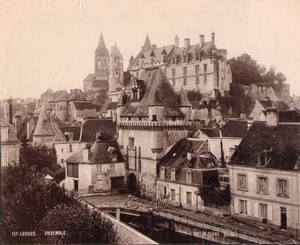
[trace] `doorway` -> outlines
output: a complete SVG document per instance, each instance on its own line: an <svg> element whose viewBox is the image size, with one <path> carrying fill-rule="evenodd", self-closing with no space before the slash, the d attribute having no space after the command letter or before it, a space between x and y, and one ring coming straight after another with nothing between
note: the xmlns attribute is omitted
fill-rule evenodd
<svg viewBox="0 0 300 245"><path fill-rule="evenodd" d="M76 180L72 180L74 181L74 191L78 192L78 182L80 181Z"/></svg>
<svg viewBox="0 0 300 245"><path fill-rule="evenodd" d="M127 188L128 186L128 191L132 193L135 193L137 189L137 182L135 174L131 173L130 173L128 177Z"/></svg>
<svg viewBox="0 0 300 245"><path fill-rule="evenodd" d="M279 208L281 209L281 229L282 229L286 230L287 228L287 209L283 207Z"/></svg>

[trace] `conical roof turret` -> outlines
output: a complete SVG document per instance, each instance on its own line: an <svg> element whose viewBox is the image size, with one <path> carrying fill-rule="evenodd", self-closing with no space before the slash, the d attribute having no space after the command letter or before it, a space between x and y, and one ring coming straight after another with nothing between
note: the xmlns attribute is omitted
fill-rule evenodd
<svg viewBox="0 0 300 245"><path fill-rule="evenodd" d="M122 57L122 55L117 46L116 43L115 44L111 49L111 54L110 55L114 57Z"/></svg>
<svg viewBox="0 0 300 245"><path fill-rule="evenodd" d="M148 35L147 33L143 48L143 51L147 51L152 49L152 46Z"/></svg>
<svg viewBox="0 0 300 245"><path fill-rule="evenodd" d="M188 99L186 91L185 91L182 86L179 94L179 107L191 107L191 104Z"/></svg>
<svg viewBox="0 0 300 245"><path fill-rule="evenodd" d="M36 126L34 131L33 136L55 136L55 135L52 128L50 123L48 119L44 108L42 108L40 112Z"/></svg>

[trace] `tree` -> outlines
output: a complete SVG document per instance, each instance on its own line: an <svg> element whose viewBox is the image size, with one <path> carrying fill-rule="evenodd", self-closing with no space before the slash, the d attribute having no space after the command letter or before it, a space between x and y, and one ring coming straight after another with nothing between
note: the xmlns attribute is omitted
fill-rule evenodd
<svg viewBox="0 0 300 245"><path fill-rule="evenodd" d="M39 226L39 233L37 243L58 244L115 244L118 242L117 233L113 226L113 223L103 217L99 211L92 211L87 207L80 203L77 202L70 205L58 205L50 211L40 223ZM44 236L44 231L51 231L56 230L65 232L65 235L61 236Z"/></svg>
<svg viewBox="0 0 300 245"><path fill-rule="evenodd" d="M50 209L57 205L62 203L69 204L74 202L74 200L65 194L65 190L58 186L55 182L47 183L44 177L45 175L37 171L34 166L29 167L25 165L12 165L10 164L2 169L1 176L1 197L3 213L3 240L7 243L33 243L33 237L28 237L12 236L12 231L32 231L36 230L38 224Z"/></svg>
<svg viewBox="0 0 300 245"><path fill-rule="evenodd" d="M253 61L252 57L248 54L245 53L240 56L236 58L232 58L228 60L229 63L231 68L232 74L232 78L234 83L248 85L260 83L263 81L262 76L265 72L265 67L264 67L260 65L254 60Z"/></svg>

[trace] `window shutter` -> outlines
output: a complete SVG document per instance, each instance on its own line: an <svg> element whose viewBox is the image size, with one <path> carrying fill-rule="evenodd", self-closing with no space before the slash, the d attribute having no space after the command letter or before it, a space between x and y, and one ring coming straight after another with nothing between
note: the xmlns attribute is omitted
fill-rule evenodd
<svg viewBox="0 0 300 245"><path fill-rule="evenodd" d="M273 215L272 210L272 205L268 205L268 218L267 216L268 220L272 220Z"/></svg>
<svg viewBox="0 0 300 245"><path fill-rule="evenodd" d="M234 213L239 214L239 200L238 199L234 199Z"/></svg>
<svg viewBox="0 0 300 245"><path fill-rule="evenodd" d="M258 218L259 217L258 214L258 204L256 201L253 206L254 206L254 217Z"/></svg>
<svg viewBox="0 0 300 245"><path fill-rule="evenodd" d="M247 201L247 215L250 216L252 215L252 211L251 213L252 209L251 211L252 207L252 203L249 201Z"/></svg>

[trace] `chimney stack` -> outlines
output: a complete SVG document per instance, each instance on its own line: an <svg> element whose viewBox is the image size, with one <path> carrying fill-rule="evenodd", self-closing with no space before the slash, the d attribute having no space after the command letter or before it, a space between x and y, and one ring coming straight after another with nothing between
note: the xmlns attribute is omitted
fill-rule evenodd
<svg viewBox="0 0 300 245"><path fill-rule="evenodd" d="M201 34L200 37L200 49L204 44L204 35Z"/></svg>
<svg viewBox="0 0 300 245"><path fill-rule="evenodd" d="M215 35L214 31L211 35L212 39L212 41L215 45Z"/></svg>
<svg viewBox="0 0 300 245"><path fill-rule="evenodd" d="M90 145L86 144L85 148L83 148L83 162L88 162L89 159Z"/></svg>
<svg viewBox="0 0 300 245"><path fill-rule="evenodd" d="M190 39L189 38L185 38L184 41L184 46L186 50L189 48L190 44Z"/></svg>
<svg viewBox="0 0 300 245"><path fill-rule="evenodd" d="M274 127L278 125L279 119L279 113L278 108L270 107L265 110L266 116L266 125L272 127Z"/></svg>

